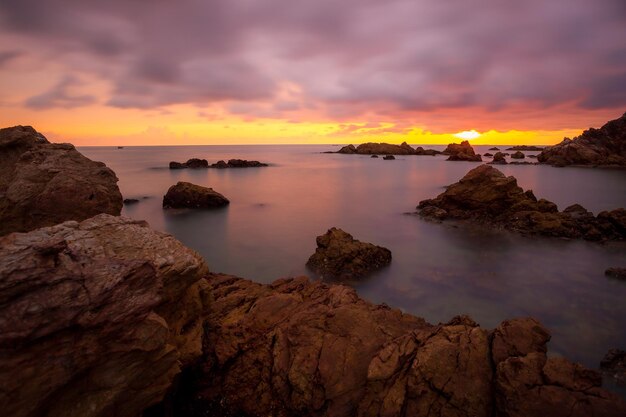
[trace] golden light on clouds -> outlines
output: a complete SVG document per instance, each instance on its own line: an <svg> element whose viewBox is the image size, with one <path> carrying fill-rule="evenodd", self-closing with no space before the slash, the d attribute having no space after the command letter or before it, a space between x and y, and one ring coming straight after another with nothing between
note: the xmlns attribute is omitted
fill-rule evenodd
<svg viewBox="0 0 626 417"><path fill-rule="evenodd" d="M464 131L454 134L455 137L465 140L470 140L475 139L481 136L481 134L475 130L472 130L468 131Z"/></svg>

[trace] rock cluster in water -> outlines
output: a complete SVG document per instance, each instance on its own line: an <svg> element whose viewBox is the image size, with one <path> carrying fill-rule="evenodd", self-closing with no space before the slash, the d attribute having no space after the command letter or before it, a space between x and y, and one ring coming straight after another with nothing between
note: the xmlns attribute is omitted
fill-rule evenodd
<svg viewBox="0 0 626 417"><path fill-rule="evenodd" d="M580 238L588 240L624 240L626 236L626 210L621 208L610 211L604 211L595 216L579 205L575 204L559 212L555 203L542 199L537 199L530 190L525 192L517 183L516 179L511 176L507 177L491 165L482 165L471 170L458 182L447 187L446 191L433 199L421 201L418 206L419 214L424 217L440 220L450 219L469 220L498 226L528 234L568 238Z"/></svg>
<svg viewBox="0 0 626 417"><path fill-rule="evenodd" d="M544 149L538 156L539 162L556 166L579 165L604 166L626 166L626 113L622 117L608 122L599 129L591 128L585 131L579 136L573 139L565 138L561 143Z"/></svg>
<svg viewBox="0 0 626 417"><path fill-rule="evenodd" d="M190 168L194 169L209 168L216 168L220 169L225 168L238 168L261 167L269 166L268 164L253 160L231 159L226 162L222 160L219 161L210 165L206 159L191 158L187 162L183 163L173 161L169 163L169 169L183 169Z"/></svg>
<svg viewBox="0 0 626 417"><path fill-rule="evenodd" d="M405 142L399 145L384 143L375 143L370 142L361 144L356 147L353 145L348 145L343 147L335 153L347 154L384 155L430 155L430 156L439 154L442 152L431 149L425 149L422 147L413 148Z"/></svg>
<svg viewBox="0 0 626 417"><path fill-rule="evenodd" d="M215 191L211 188L201 186L187 182L179 182L169 188L163 199L163 208L188 208L201 209L222 207L229 204L229 200L221 194Z"/></svg>
<svg viewBox="0 0 626 417"><path fill-rule="evenodd" d="M17 126L0 129L0 236L12 232L25 232L39 227L52 225L68 220L83 220L100 213L119 215L122 207L122 197L118 187L116 174L100 162L92 161L81 154L70 144L52 144L45 137L29 126Z"/></svg>
<svg viewBox="0 0 626 417"><path fill-rule="evenodd" d="M357 240L343 230L334 227L316 238L317 247L315 252L309 259L306 265L312 270L324 278L344 280L358 279L364 277L370 273L387 265L391 262L392 256L391 251L386 248Z"/></svg>
<svg viewBox="0 0 626 417"><path fill-rule="evenodd" d="M459 144L453 143L448 145L442 154L449 155L448 161L470 161L479 162L483 160L480 155L475 154L474 150L467 140L462 142Z"/></svg>
<svg viewBox="0 0 626 417"><path fill-rule="evenodd" d="M495 156L494 154L492 161L488 163L491 164L498 164L502 165L507 164L506 157L505 159L505 154L501 152L496 152Z"/></svg>
<svg viewBox="0 0 626 417"><path fill-rule="evenodd" d="M506 148L506 150L521 151L541 151L545 148L536 146L528 145L518 145L512 147Z"/></svg>

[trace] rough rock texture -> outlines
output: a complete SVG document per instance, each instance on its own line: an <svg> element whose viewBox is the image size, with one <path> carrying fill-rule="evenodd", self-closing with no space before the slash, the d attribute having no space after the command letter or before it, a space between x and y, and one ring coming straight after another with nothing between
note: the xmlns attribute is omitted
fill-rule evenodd
<svg viewBox="0 0 626 417"><path fill-rule="evenodd" d="M229 200L221 194L215 191L211 188L201 186L186 182L178 182L177 184L170 187L163 199L163 208L215 208L225 206L229 204Z"/></svg>
<svg viewBox="0 0 626 417"><path fill-rule="evenodd" d="M144 223L103 214L79 223L72 221L22 234L18 233L0 238L0 396L0 407L3 415L14 417L29 416L71 417L108 416L136 416L146 407L161 400L179 369L201 356L202 318L208 302L207 281L199 281L209 270L200 256L170 236L150 229Z"/></svg>
<svg viewBox="0 0 626 417"><path fill-rule="evenodd" d="M221 169L226 168L239 168L260 167L265 167L269 164L258 162L260 161L252 160L230 159L227 163L221 160L211 165L210 168L217 168Z"/></svg>
<svg viewBox="0 0 626 417"><path fill-rule="evenodd" d="M525 145L517 145L519 146L515 146L508 148L505 149L507 150L520 151L541 151L545 148L542 147Z"/></svg>
<svg viewBox="0 0 626 417"><path fill-rule="evenodd" d="M438 220L452 219L469 220L498 226L523 233L566 238L580 238L588 240L624 240L626 236L626 210L622 208L599 213L596 217L579 205L572 205L560 213L555 204L544 199L537 200L531 190L525 191L519 187L515 178L511 176L507 177L494 167L485 164L471 170L458 182L447 187L446 191L434 199L421 201L417 207L421 216Z"/></svg>
<svg viewBox="0 0 626 417"><path fill-rule="evenodd" d="M512 154L511 155L510 157L514 159L523 159L525 158L525 154L524 153L520 151L517 151Z"/></svg>
<svg viewBox="0 0 626 417"><path fill-rule="evenodd" d="M591 128L585 131L579 136L573 139L565 138L561 143L544 149L538 156L539 162L557 166L578 165L605 166L626 166L626 113L622 117L608 122L599 129Z"/></svg>
<svg viewBox="0 0 626 417"><path fill-rule="evenodd" d="M173 161L169 163L169 169L184 169L189 168L194 169L209 168L208 161L205 159L191 158L187 162L183 163L175 162Z"/></svg>
<svg viewBox="0 0 626 417"><path fill-rule="evenodd" d="M324 278L337 279L356 279L361 278L373 271L388 265L391 261L391 251L385 248L368 243L355 240L351 235L340 229L333 227L324 234L316 237L317 249L307 262L307 266Z"/></svg>
<svg viewBox="0 0 626 417"><path fill-rule="evenodd" d="M377 306L361 300L352 288L309 281L305 277L279 280L268 286L226 275L211 275L208 279L213 295L207 327L212 330L205 346L205 357L199 371L187 375L188 379L172 402L175 416L203 416L208 415L289 417L296 416L364 416L535 417L570 415L576 417L624 415L626 404L616 396L599 388L598 374L561 359L546 359L547 331L532 318L506 321L492 333L482 328L466 316L456 317L446 324L434 325L383 305Z"/></svg>
<svg viewBox="0 0 626 417"><path fill-rule="evenodd" d="M621 385L626 385L626 351L618 349L610 349L601 361L600 366L603 374Z"/></svg>
<svg viewBox="0 0 626 417"><path fill-rule="evenodd" d="M626 268L624 268L613 267L605 270L605 275L611 277L615 278L624 279L626 280Z"/></svg>
<svg viewBox="0 0 626 417"><path fill-rule="evenodd" d="M492 164L499 164L504 165L502 164L507 164L507 162L505 158L505 154L504 154L501 152L495 152L497 153L493 156L493 160L489 163Z"/></svg>
<svg viewBox="0 0 626 417"><path fill-rule="evenodd" d="M17 126L9 128L0 129L0 236L8 233L29 231L39 227L50 226L68 220L82 220L101 213L119 215L122 207L122 197L117 184L118 178L105 164L93 161L83 156L70 144L52 144L42 135L29 126Z"/></svg>
<svg viewBox="0 0 626 417"><path fill-rule="evenodd" d="M448 161L483 161L480 155L475 154L474 150L468 141L463 141L459 144L452 143L448 145L442 154L449 155Z"/></svg>

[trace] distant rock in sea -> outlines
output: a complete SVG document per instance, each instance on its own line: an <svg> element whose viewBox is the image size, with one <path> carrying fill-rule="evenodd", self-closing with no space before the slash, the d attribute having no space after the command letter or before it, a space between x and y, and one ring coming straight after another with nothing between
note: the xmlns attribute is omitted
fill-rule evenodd
<svg viewBox="0 0 626 417"><path fill-rule="evenodd" d="M559 213L556 204L544 199L537 200L531 190L525 191L519 187L515 178L511 176L507 177L491 165L482 165L471 170L458 182L447 187L446 191L434 199L422 200L417 207L422 217L443 220L449 219L466 220L492 225L527 234L566 238L577 238L594 241L626 239L626 210L622 208L601 212L596 217L579 205L573 205Z"/></svg>
<svg viewBox="0 0 626 417"><path fill-rule="evenodd" d="M343 147L335 153L347 154L384 155L436 155L442 153L432 149L426 149L419 147L415 149L413 148L405 142L399 145L384 143L375 143L370 142L361 144L356 147L353 145L348 145Z"/></svg>
<svg viewBox="0 0 626 417"><path fill-rule="evenodd" d="M525 154L524 153L520 151L517 151L512 154L511 155L510 157L514 159L523 159L525 158Z"/></svg>
<svg viewBox="0 0 626 417"><path fill-rule="evenodd" d="M0 235L15 232L25 232L40 227L53 225L68 220L80 221L101 213L119 215L122 207L122 196L117 185L118 179L113 171L106 167L104 163L92 161L81 154L70 144L52 144L45 137L30 126L17 126L8 128L0 129Z"/></svg>
<svg viewBox="0 0 626 417"><path fill-rule="evenodd" d="M208 168L209 166L208 161L205 159L193 158L184 163L175 162L175 161L170 162L169 167L171 169L184 169L188 168L195 169Z"/></svg>
<svg viewBox="0 0 626 417"><path fill-rule="evenodd" d="M622 117L608 122L599 129L591 128L585 131L579 136L573 139L565 138L561 143L544 149L538 156L538 162L558 166L578 165L599 166L615 166L626 167L626 112Z"/></svg>
<svg viewBox="0 0 626 417"><path fill-rule="evenodd" d="M493 160L488 164L492 164L497 165L495 164L503 165L507 164L507 162L505 158L505 154L501 152L495 152L497 153L493 156Z"/></svg>
<svg viewBox="0 0 626 417"><path fill-rule="evenodd" d="M467 161L478 162L482 161L481 156L476 154L474 150L468 141L463 141L459 144L453 143L448 145L442 153L444 155L449 155L448 161Z"/></svg>
<svg viewBox="0 0 626 417"><path fill-rule="evenodd" d="M379 158L379 156L377 155L371 155L371 158Z"/></svg>
<svg viewBox="0 0 626 417"><path fill-rule="evenodd" d="M493 151L499 151L500 149L496 147L491 147L493 148L489 148L488 150Z"/></svg>
<svg viewBox="0 0 626 417"><path fill-rule="evenodd" d="M229 168L243 168L260 167L264 167L268 166L268 164L253 160L230 159L228 162L221 160L216 163L210 165L209 168L216 168L220 169Z"/></svg>
<svg viewBox="0 0 626 417"><path fill-rule="evenodd" d="M492 154L488 152L486 153L484 153L483 156L488 157L493 157L493 154Z"/></svg>
<svg viewBox="0 0 626 417"><path fill-rule="evenodd" d="M545 148L542 147L525 145L517 145L519 146L514 146L507 148L505 149L507 150L520 151L541 151Z"/></svg>
<svg viewBox="0 0 626 417"><path fill-rule="evenodd" d="M127 198L123 200L123 204L126 205L132 205L138 203L139 203L140 200L135 198Z"/></svg>
<svg viewBox="0 0 626 417"><path fill-rule="evenodd" d="M317 249L307 262L306 266L324 278L344 280L353 280L363 278L371 272L390 264L392 258L391 253L387 248L356 240L351 235L340 229L332 227L325 234L316 237Z"/></svg>
<svg viewBox="0 0 626 417"><path fill-rule="evenodd" d="M392 155L387 155L383 157L383 160L395 160L396 158Z"/></svg>
<svg viewBox="0 0 626 417"><path fill-rule="evenodd" d="M163 208L187 208L202 209L223 207L229 204L229 200L221 194L215 191L211 188L204 187L187 182L178 182L177 184L170 187L163 199Z"/></svg>

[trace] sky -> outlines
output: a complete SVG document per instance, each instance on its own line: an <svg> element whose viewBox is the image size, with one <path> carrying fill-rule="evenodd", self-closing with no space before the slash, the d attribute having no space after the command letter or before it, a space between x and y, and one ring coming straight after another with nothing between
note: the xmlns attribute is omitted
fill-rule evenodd
<svg viewBox="0 0 626 417"><path fill-rule="evenodd" d="M619 117L626 111L626 2L622 0L262 0L0 0L0 126L31 125L52 140L84 145L136 145L326 143L332 144L374 141L445 144L467 136L476 144L552 144Z"/></svg>

